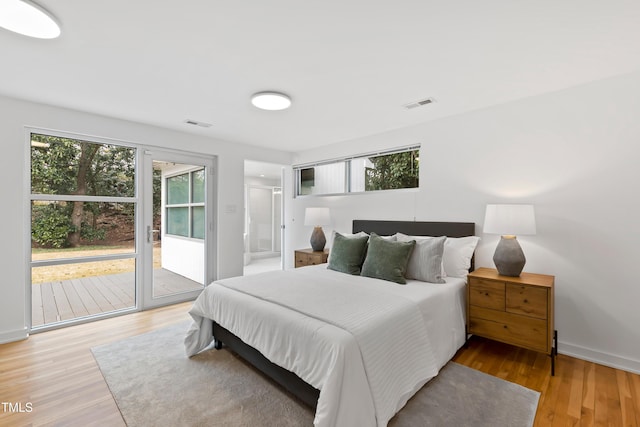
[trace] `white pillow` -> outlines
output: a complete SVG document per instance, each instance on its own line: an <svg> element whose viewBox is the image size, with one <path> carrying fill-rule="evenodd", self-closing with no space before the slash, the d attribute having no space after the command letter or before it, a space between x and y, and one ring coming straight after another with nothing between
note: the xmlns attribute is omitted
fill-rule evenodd
<svg viewBox="0 0 640 427"><path fill-rule="evenodd" d="M354 234L355 233L346 233L338 232L334 230L332 230L331 237L331 246L334 240L336 232L347 238L358 237L360 237L366 235L368 236L368 234L362 231Z"/></svg>
<svg viewBox="0 0 640 427"><path fill-rule="evenodd" d="M466 237L455 238L447 237L444 245L443 264L444 269L447 276L465 278L471 265L471 260L476 247L480 239L478 236L468 236Z"/></svg>
<svg viewBox="0 0 640 427"><path fill-rule="evenodd" d="M365 231L360 231L360 232L353 234L355 233L344 233L340 232L341 235L348 238L355 237L360 237L365 235L369 236L368 235ZM392 241L396 241L396 236L394 235L390 235L392 236L377 236L385 240ZM337 231L333 230L331 236L331 242L333 242L333 240Z"/></svg>
<svg viewBox="0 0 640 427"><path fill-rule="evenodd" d="M383 236L378 235L378 237L388 241L392 241L393 242L397 241L396 236L397 235Z"/></svg>
<svg viewBox="0 0 640 427"><path fill-rule="evenodd" d="M363 231L361 231L357 233L346 233L340 232L340 234L344 237L350 238L351 237L360 237L366 235L368 236L368 234ZM335 236L336 231L334 229L333 233Z"/></svg>
<svg viewBox="0 0 640 427"><path fill-rule="evenodd" d="M415 240L416 244L409 259L405 275L406 278L435 283L445 283L443 276L443 265L442 261L446 237L410 236L400 233L396 233L396 240L400 242L407 242Z"/></svg>

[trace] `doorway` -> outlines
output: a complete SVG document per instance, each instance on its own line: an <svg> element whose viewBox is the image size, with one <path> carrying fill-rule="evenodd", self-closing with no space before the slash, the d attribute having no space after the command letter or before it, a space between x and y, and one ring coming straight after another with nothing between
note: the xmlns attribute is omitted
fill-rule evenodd
<svg viewBox="0 0 640 427"><path fill-rule="evenodd" d="M245 165L245 203L244 252L244 276L265 271L278 270L283 268L282 256L283 248L283 182L282 178L283 166L281 165L246 160Z"/></svg>
<svg viewBox="0 0 640 427"><path fill-rule="evenodd" d="M215 233L212 203L214 199L214 159L185 153L157 149L145 150L145 166L152 172L145 174L145 188L153 188L152 192L145 193L144 236L141 252L145 253L143 275L145 284L142 288L142 308L149 308L194 299L215 277L215 264L214 251Z"/></svg>

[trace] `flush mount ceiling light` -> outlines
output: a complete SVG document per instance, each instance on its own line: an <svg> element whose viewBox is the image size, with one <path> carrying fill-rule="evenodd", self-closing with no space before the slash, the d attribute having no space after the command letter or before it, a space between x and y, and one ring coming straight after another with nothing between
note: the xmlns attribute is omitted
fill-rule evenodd
<svg viewBox="0 0 640 427"><path fill-rule="evenodd" d="M50 39L57 38L61 32L60 27L55 18L47 11L38 5L28 0L4 0L0 2L0 26L13 32L32 37L44 39Z"/></svg>
<svg viewBox="0 0 640 427"><path fill-rule="evenodd" d="M251 102L255 107L266 110L283 110L289 108L291 104L291 100L290 97L282 93L276 92L261 92L254 94L251 98Z"/></svg>

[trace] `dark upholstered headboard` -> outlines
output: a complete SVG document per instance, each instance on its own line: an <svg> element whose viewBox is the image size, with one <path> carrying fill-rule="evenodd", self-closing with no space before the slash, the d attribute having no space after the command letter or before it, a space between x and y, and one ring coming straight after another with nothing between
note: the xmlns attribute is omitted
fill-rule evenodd
<svg viewBox="0 0 640 427"><path fill-rule="evenodd" d="M368 220L353 220L352 230L353 234L362 231L369 233L373 232L381 236L392 235L398 232L408 235L419 236L434 236L463 237L475 235L475 223L459 222L435 222L401 221ZM475 257L471 258L470 271L473 271L475 267Z"/></svg>
<svg viewBox="0 0 640 427"><path fill-rule="evenodd" d="M431 222L409 221L391 221L369 220L353 220L353 224L352 229L354 234L361 231L368 233L374 232L379 235L392 235L398 232L408 235L425 236L437 236L460 237L471 236L475 235L475 223L459 222Z"/></svg>

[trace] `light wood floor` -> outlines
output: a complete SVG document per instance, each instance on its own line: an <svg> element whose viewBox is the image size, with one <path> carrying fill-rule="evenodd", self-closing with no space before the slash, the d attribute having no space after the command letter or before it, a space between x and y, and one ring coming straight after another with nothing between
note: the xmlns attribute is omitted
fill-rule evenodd
<svg viewBox="0 0 640 427"><path fill-rule="evenodd" d="M23 408L29 401L33 408L31 412L11 413L0 407L0 426L124 426L123 420L91 353L90 348L156 329L188 319L187 312L192 303L185 303L34 335L27 340L0 346L0 398L1 402L21 403ZM559 354L555 377L550 377L550 362L548 356L473 337L468 348L461 349L454 361L542 392L536 418L535 426L640 426L640 376L569 357Z"/></svg>
<svg viewBox="0 0 640 427"><path fill-rule="evenodd" d="M28 340L0 345L0 398L1 402L23 403L31 402L33 409L31 413L8 413L0 405L0 426L125 426L124 422L95 361L90 350L93 347L150 331L188 319L188 311L192 303L184 303L175 305L32 335Z"/></svg>
<svg viewBox="0 0 640 427"><path fill-rule="evenodd" d="M550 376L551 361L547 355L472 336L468 348L461 349L453 360L464 365L541 392L539 403L534 426L640 426L640 375L630 373L563 355L557 355L555 377Z"/></svg>

